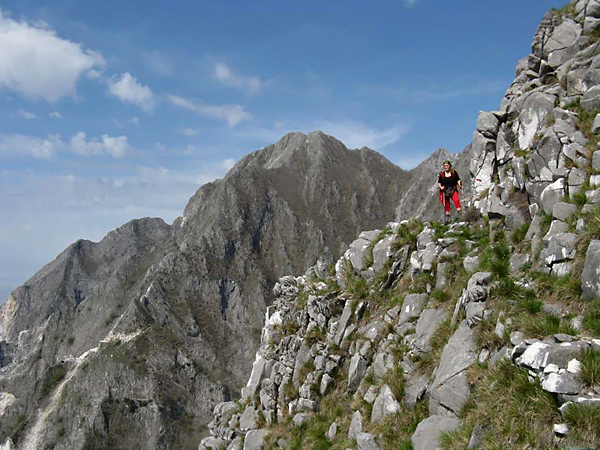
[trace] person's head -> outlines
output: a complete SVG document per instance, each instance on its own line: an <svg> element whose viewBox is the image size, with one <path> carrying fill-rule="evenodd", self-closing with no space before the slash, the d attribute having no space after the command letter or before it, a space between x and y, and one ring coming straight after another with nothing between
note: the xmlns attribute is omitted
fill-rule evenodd
<svg viewBox="0 0 600 450"><path fill-rule="evenodd" d="M449 171L451 169L452 165L450 161L449 160L445 160L447 161L444 161L443 166L445 171Z"/></svg>

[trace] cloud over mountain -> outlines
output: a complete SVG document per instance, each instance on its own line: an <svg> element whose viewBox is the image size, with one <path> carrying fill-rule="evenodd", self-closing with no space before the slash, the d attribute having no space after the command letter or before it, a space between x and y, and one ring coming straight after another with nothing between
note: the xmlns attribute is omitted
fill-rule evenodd
<svg viewBox="0 0 600 450"><path fill-rule="evenodd" d="M12 91L17 92L28 98L35 99L43 99L49 102L54 102L64 96L76 96L76 85L81 76L93 69L101 69L105 64L104 58L98 53L93 51L84 49L81 45L66 39L61 38L44 24L31 24L24 21L18 21L6 16L0 9L0 87Z"/></svg>

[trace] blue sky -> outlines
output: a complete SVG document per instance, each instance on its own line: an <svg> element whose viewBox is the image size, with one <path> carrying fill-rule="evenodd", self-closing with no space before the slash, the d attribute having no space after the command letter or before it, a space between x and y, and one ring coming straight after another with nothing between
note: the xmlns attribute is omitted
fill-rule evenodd
<svg viewBox="0 0 600 450"><path fill-rule="evenodd" d="M513 79L517 60L528 55L535 30L545 12L566 2L546 0L461 1L421 0L281 0L164 2L141 0L91 2L80 0L37 1L15 0L0 4L0 283L0 301L78 237L99 241L106 233L133 218L158 215L171 224L200 185L221 176L244 154L275 142L287 132L320 129L340 139L351 149L366 146L376 149L402 168L412 168L440 146L457 153L470 142L479 110L495 110Z"/></svg>

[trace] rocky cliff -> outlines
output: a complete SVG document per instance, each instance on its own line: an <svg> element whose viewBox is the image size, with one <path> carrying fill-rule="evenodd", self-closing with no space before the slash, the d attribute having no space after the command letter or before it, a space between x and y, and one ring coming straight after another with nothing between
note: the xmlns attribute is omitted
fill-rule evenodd
<svg viewBox="0 0 600 450"><path fill-rule="evenodd" d="M400 200L406 173L370 149L350 150L333 138L316 131L308 135L292 132L273 145L246 156L221 180L202 186L189 202L182 216L169 226L159 219L137 219L108 234L100 243L79 240L10 295L0 314L0 389L1 393L0 432L3 441L10 437L18 448L196 448L215 402L235 397L245 382L259 342L265 307L274 301L271 291L277 278L286 274L301 274L318 261L323 270L336 260L360 230L384 224Z"/></svg>
<svg viewBox="0 0 600 450"><path fill-rule="evenodd" d="M514 448L591 447L600 440L600 269L600 152L598 148L600 125L600 1L578 0L545 16L534 38L531 55L518 62L517 75L497 111L480 113L472 143L458 156L440 150L409 174L368 149L348 151L339 141L319 133L286 135L279 143L244 157L223 179L201 187L173 226L153 218L134 221L109 234L101 243L77 242L12 294L0 313L0 432L4 448L198 448L291 448ZM446 158L453 160L466 185L473 208L451 227L410 218L435 219L442 215L435 194L435 173Z"/></svg>
<svg viewBox="0 0 600 450"><path fill-rule="evenodd" d="M596 448L600 439L600 129L600 1L579 0L546 14L533 40L532 54L518 63L516 80L509 88L498 111L480 113L472 143L455 161L469 164L474 208L459 222L448 226L412 219L389 223L382 229L363 231L336 263L336 274L281 278L275 288L276 302L268 309L261 344L240 401L217 404L210 427L212 435L203 440L200 448L255 449L263 448L378 449ZM423 201L435 201L415 188L410 193L420 200L416 206L404 197L396 213L424 214ZM435 166L449 155L440 150L420 167ZM423 181L422 190L434 184L430 179Z"/></svg>

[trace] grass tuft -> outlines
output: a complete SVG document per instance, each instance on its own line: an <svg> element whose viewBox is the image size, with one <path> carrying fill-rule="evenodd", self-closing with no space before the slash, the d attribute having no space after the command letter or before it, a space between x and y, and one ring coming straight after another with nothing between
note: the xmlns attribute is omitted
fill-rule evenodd
<svg viewBox="0 0 600 450"><path fill-rule="evenodd" d="M582 381L586 386L593 387L600 385L600 351L593 348L588 348L583 350L582 350L579 356L579 360L581 364L581 371L579 375Z"/></svg>

